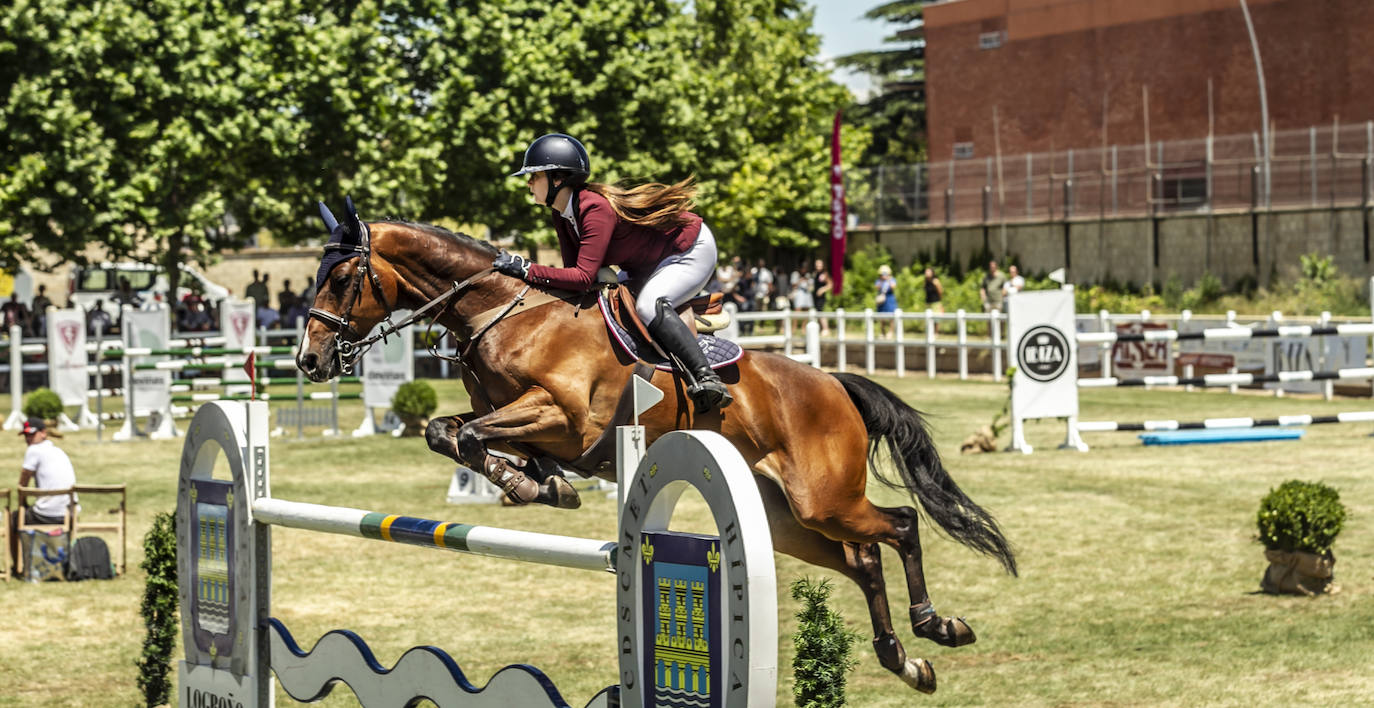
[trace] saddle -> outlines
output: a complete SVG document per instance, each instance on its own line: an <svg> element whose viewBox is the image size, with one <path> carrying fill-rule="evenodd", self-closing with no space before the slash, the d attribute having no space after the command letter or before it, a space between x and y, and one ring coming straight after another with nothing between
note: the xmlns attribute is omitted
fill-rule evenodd
<svg viewBox="0 0 1374 708"><path fill-rule="evenodd" d="M608 267L598 272L598 283L601 287L600 305L608 326L612 330L613 338L628 355L651 364L661 370L672 370L670 357L655 342L637 313L634 294L619 281ZM711 293L688 300L676 310L696 336L698 344L714 370L732 364L742 356L742 349L736 343L708 334L729 325L729 315L723 311L723 294Z"/></svg>

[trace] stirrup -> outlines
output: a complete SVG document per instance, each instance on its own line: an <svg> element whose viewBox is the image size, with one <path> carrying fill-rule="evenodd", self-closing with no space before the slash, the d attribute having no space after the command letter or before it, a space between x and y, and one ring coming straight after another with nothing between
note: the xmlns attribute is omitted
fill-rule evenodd
<svg viewBox="0 0 1374 708"><path fill-rule="evenodd" d="M733 402L733 398L724 382L717 376L713 374L710 378L703 378L687 388L687 392L696 405L698 413L703 413L715 408L724 409Z"/></svg>

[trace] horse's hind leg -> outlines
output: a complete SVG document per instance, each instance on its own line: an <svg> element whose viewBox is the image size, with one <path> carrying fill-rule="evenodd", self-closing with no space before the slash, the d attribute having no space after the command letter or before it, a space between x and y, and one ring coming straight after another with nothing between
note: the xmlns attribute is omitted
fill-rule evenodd
<svg viewBox="0 0 1374 708"><path fill-rule="evenodd" d="M755 477L767 511L775 550L792 556L811 564L837 571L852 580L863 592L868 606L874 635L873 646L881 665L896 674L907 684L924 693L933 693L936 689L936 675L930 663L921 657L908 659L892 625L882 569L879 544L873 543L837 542L803 526L797 522L779 488L768 479Z"/></svg>
<svg viewBox="0 0 1374 708"><path fill-rule="evenodd" d="M914 634L948 647L957 647L973 643L977 636L963 618L938 616L931 604L924 576L916 511L910 507L880 508L880 510L897 520L896 527L898 539L897 550L902 559L911 600L910 615Z"/></svg>

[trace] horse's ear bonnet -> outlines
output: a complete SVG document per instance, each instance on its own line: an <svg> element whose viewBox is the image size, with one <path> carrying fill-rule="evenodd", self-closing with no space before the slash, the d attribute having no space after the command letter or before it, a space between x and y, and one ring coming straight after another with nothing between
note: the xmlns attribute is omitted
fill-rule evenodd
<svg viewBox="0 0 1374 708"><path fill-rule="evenodd" d="M362 233L363 227L350 196L346 198L346 217L343 222L339 222L323 202L319 202L320 215L330 236L328 241L324 247L325 253L316 275L315 286L317 292L322 290L327 276L334 267L347 260L360 256L362 252Z"/></svg>

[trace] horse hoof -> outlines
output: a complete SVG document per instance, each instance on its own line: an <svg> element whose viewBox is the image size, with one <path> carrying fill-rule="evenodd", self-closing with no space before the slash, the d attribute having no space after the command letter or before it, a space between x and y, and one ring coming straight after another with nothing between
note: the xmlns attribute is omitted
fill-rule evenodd
<svg viewBox="0 0 1374 708"><path fill-rule="evenodd" d="M907 659L899 675L904 682L913 688L923 693L930 694L934 693L937 687L936 676L932 665L927 660L920 658Z"/></svg>
<svg viewBox="0 0 1374 708"><path fill-rule="evenodd" d="M553 506L562 509L576 509L581 507L580 497L577 491L563 476L551 475L547 480L548 492Z"/></svg>
<svg viewBox="0 0 1374 708"><path fill-rule="evenodd" d="M919 637L925 638L946 647L959 647L974 643L977 636L963 618L949 618L927 615L922 622L913 624L913 632ZM917 619L913 611L913 622Z"/></svg>

